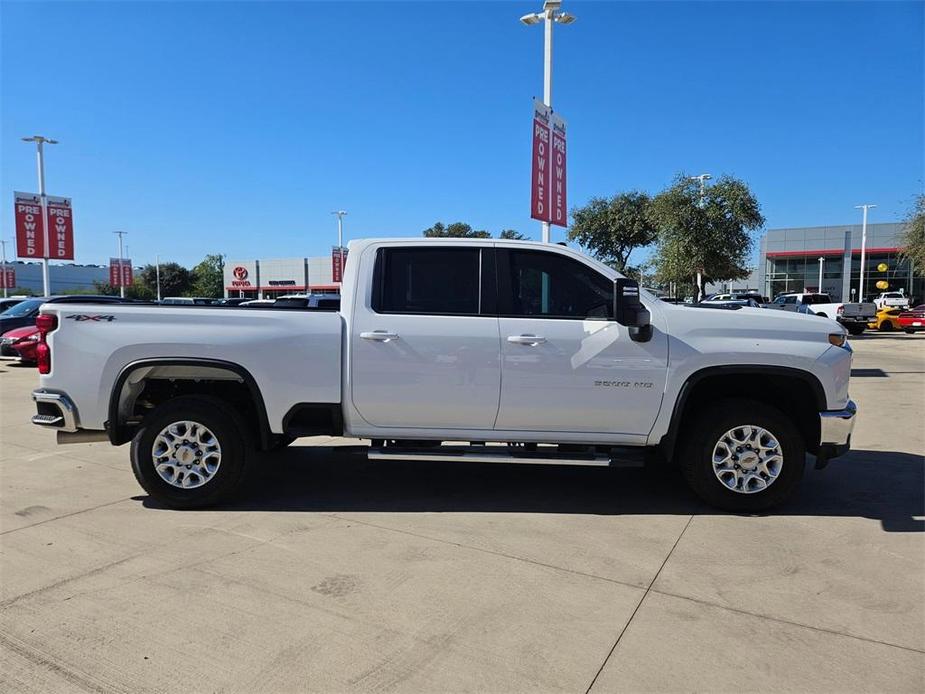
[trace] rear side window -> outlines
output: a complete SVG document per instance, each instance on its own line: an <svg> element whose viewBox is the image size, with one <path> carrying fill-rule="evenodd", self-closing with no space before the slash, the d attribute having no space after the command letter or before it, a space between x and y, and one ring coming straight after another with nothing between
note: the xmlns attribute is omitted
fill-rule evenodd
<svg viewBox="0 0 925 694"><path fill-rule="evenodd" d="M377 264L377 274L373 299L373 310L382 313L430 314L441 315L479 315L480 275L480 248L415 248L381 248Z"/></svg>
<svg viewBox="0 0 925 694"><path fill-rule="evenodd" d="M783 301L780 303L787 304L795 304L798 297L794 296L785 296L787 297L783 297Z"/></svg>
<svg viewBox="0 0 925 694"><path fill-rule="evenodd" d="M559 254L540 251L513 250L507 252L508 261L507 286L502 289L506 305L502 309L502 314L513 317L533 317L583 319L591 318L613 319L613 282L584 264Z"/></svg>

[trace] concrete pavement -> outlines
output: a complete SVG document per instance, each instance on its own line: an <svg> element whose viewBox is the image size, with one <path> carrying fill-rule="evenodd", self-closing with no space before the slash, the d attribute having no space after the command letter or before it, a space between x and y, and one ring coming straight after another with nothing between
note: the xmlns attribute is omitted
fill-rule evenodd
<svg viewBox="0 0 925 694"><path fill-rule="evenodd" d="M678 479L631 470L367 462L358 449L314 438L264 461L248 499L218 510L180 513L156 507L137 486L127 464L127 449L97 443L56 447L53 436L28 424L35 371L0 361L0 691L242 692L347 691L609 692L614 691L923 691L925 680L925 335L873 334L857 338L852 394L862 408L852 453L819 472L808 469L797 500L767 516L743 517L717 513L699 503Z"/></svg>

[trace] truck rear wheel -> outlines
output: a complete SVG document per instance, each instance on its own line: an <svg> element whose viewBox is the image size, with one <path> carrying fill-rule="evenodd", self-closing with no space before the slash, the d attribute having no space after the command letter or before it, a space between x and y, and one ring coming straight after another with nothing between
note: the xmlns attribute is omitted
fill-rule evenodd
<svg viewBox="0 0 925 694"><path fill-rule="evenodd" d="M190 509L214 505L231 497L243 479L251 444L246 427L236 412L219 399L199 396L183 396L166 401L155 409L146 419L131 443L131 459L134 475L145 491L157 501L171 508Z"/></svg>
<svg viewBox="0 0 925 694"><path fill-rule="evenodd" d="M805 464L805 445L800 433L792 421L777 409L762 402L743 399L727 399L707 408L687 427L681 450L680 466L689 484L698 496L711 505L725 510L739 512L757 512L782 503L792 495L801 480Z"/></svg>
<svg viewBox="0 0 925 694"><path fill-rule="evenodd" d="M849 325L846 326L849 333L853 336L857 336L862 334L865 330L865 325Z"/></svg>

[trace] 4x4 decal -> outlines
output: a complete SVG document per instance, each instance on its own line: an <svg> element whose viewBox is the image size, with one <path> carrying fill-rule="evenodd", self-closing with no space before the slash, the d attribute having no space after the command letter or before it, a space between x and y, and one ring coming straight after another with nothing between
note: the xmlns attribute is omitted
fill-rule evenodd
<svg viewBox="0 0 925 694"><path fill-rule="evenodd" d="M115 320L115 316L110 314L74 314L65 316L65 318L74 320L78 322L91 321L102 321L111 322Z"/></svg>

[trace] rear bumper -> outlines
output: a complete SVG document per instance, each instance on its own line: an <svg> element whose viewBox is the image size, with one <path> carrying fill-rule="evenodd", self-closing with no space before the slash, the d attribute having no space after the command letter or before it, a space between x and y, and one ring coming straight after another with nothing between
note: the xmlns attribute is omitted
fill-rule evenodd
<svg viewBox="0 0 925 694"><path fill-rule="evenodd" d="M857 407L853 400L849 400L845 408L840 410L824 411L820 412L820 442L816 467L821 468L831 459L842 455L850 450L850 442L857 413Z"/></svg>
<svg viewBox="0 0 925 694"><path fill-rule="evenodd" d="M37 414L33 416L31 420L33 424L66 432L77 432L79 424L76 407L73 402L65 393L43 389L39 389L32 392L32 398L36 404Z"/></svg>
<svg viewBox="0 0 925 694"><path fill-rule="evenodd" d="M875 320L874 316L839 316L835 319L840 323L847 324L862 324L866 326L869 323Z"/></svg>

